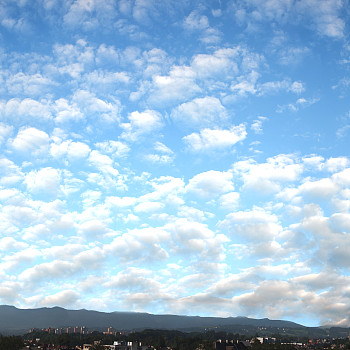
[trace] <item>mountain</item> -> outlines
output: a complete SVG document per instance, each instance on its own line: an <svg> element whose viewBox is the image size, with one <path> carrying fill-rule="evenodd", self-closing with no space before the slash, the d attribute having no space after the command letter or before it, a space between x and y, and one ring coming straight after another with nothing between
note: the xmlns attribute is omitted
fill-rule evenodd
<svg viewBox="0 0 350 350"><path fill-rule="evenodd" d="M157 315L145 313L123 312L112 312L110 313L86 310L69 310L59 307L31 309L19 309L13 306L0 305L0 333L7 334L24 333L33 328L46 328L50 327L57 328L72 326L85 326L89 329L105 329L110 326L120 330L139 330L148 328L161 329L187 330L233 326L267 327L288 328L301 328L303 326L293 322L280 320L259 319L255 319L244 317L230 317L226 318L212 317L187 316L169 315Z"/></svg>

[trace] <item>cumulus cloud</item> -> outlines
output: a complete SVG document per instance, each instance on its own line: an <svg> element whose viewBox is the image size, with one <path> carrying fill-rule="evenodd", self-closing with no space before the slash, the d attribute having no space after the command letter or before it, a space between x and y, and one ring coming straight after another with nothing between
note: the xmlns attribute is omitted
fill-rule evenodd
<svg viewBox="0 0 350 350"><path fill-rule="evenodd" d="M169 241L170 237L167 232L159 228L146 228L142 229L137 229L131 230L121 235L116 237L106 249L109 253L117 257L123 263L130 263L130 261L134 262L153 263L156 261L163 261L169 257L169 253L167 251L162 245L163 242Z"/></svg>
<svg viewBox="0 0 350 350"><path fill-rule="evenodd" d="M60 170L51 167L47 167L41 169L37 171L32 171L28 173L25 177L24 183L25 183L29 191L38 194L43 194L43 195L47 194L56 195L59 193L60 189L61 178L61 174Z"/></svg>
<svg viewBox="0 0 350 350"><path fill-rule="evenodd" d="M295 15L298 19L298 22L307 19L311 22L311 26L319 35L337 38L342 38L344 34L345 23L341 15L341 11L343 7L343 2L336 0L329 0L322 2L321 6L316 6L316 0L298 1L293 2L286 0L277 2L273 1L257 2L259 1L248 2L246 0L232 6L232 9L237 20L241 23L247 23L251 25L261 22L274 20L282 24L287 21L293 23Z"/></svg>
<svg viewBox="0 0 350 350"><path fill-rule="evenodd" d="M78 232L83 235L87 236L89 238L94 238L99 237L106 233L108 229L105 223L100 220L94 219L90 220L88 220L80 224L78 228Z"/></svg>
<svg viewBox="0 0 350 350"><path fill-rule="evenodd" d="M106 0L99 1L93 0L87 1L81 0L77 0L72 2L69 8L67 13L63 16L64 23L66 26L75 28L79 26L87 31L95 30L97 26L106 26L107 24L111 24L111 22L116 15L116 10L114 1Z"/></svg>
<svg viewBox="0 0 350 350"><path fill-rule="evenodd" d="M5 123L0 123L0 147L5 141L10 135L11 137L11 135L13 131L13 127L9 125L3 124Z"/></svg>
<svg viewBox="0 0 350 350"><path fill-rule="evenodd" d="M56 123L64 123L70 121L78 121L85 118L83 114L80 110L76 103L71 103L67 100L63 98L59 99L55 101L54 109L56 114L55 119Z"/></svg>
<svg viewBox="0 0 350 350"><path fill-rule="evenodd" d="M206 224L190 221L182 218L173 223L165 225L165 229L173 234L172 248L175 252L183 254L193 255L195 258L198 252L201 258L211 257L212 261L220 261L224 259L225 255L225 249L223 244L229 240L224 234L216 234L208 228ZM201 260L198 269L205 267L200 264L205 262Z"/></svg>
<svg viewBox="0 0 350 350"><path fill-rule="evenodd" d="M212 170L194 176L189 182L186 188L188 192L193 193L201 197L208 198L215 197L226 192L232 191L234 188L232 181L233 177L232 173L228 172L221 172Z"/></svg>
<svg viewBox="0 0 350 350"><path fill-rule="evenodd" d="M23 173L20 167L17 165L12 161L6 158L0 158L0 166L2 170L2 175L0 178L0 183L3 185L12 185L18 182L23 179Z"/></svg>
<svg viewBox="0 0 350 350"><path fill-rule="evenodd" d="M19 119L22 123L26 121L32 122L34 120L39 120L44 121L52 118L50 107L47 101L39 101L29 98L21 100L17 98L18 99L12 99L6 102L0 102L0 115L2 115L4 119L8 120L15 119L13 118Z"/></svg>
<svg viewBox="0 0 350 350"><path fill-rule="evenodd" d="M117 273L116 275L112 276L111 280L103 284L108 288L112 288L117 290L120 292L122 289L127 294L129 294L129 289L135 292L140 291L147 291L150 293L154 292L154 289L159 289L159 283L155 279L151 278L152 274L151 270L140 268L129 267L124 270Z"/></svg>
<svg viewBox="0 0 350 350"><path fill-rule="evenodd" d="M249 240L259 242L259 241L270 240L279 234L283 230L276 215L271 214L260 208L256 208L251 211L240 211L229 214L226 217L221 223L222 226L230 229L230 234L234 236L238 235L245 240Z"/></svg>
<svg viewBox="0 0 350 350"><path fill-rule="evenodd" d="M149 99L152 104L159 105L171 105L188 99L201 91L201 88L197 85L195 72L189 66L173 66L168 75L157 75L152 78L152 86Z"/></svg>
<svg viewBox="0 0 350 350"><path fill-rule="evenodd" d="M124 143L120 141L108 140L110 141L107 141L96 143L96 147L100 149L101 151L112 155L112 156L121 157L126 157L130 150L130 147Z"/></svg>
<svg viewBox="0 0 350 350"><path fill-rule="evenodd" d="M234 126L227 130L223 129L203 129L198 133L193 133L184 137L183 140L188 146L189 150L196 152L215 150L219 150L231 147L240 141L244 140L247 134L246 129L244 123L238 126Z"/></svg>
<svg viewBox="0 0 350 350"><path fill-rule="evenodd" d="M127 123L122 123L121 126L125 131L122 133L121 137L130 142L134 142L144 135L149 134L160 129L163 125L161 116L158 112L151 110L147 110L143 112L134 111L128 116L129 122Z"/></svg>
<svg viewBox="0 0 350 350"><path fill-rule="evenodd" d="M154 154L149 154L145 156L146 160L155 163L165 164L173 162L173 161L175 157L174 153L172 150L162 143L158 141L154 145L154 150L158 153Z"/></svg>
<svg viewBox="0 0 350 350"><path fill-rule="evenodd" d="M98 151L97 150L93 150L90 154L88 160L91 165L95 167L102 172L108 174L112 176L115 176L119 174L118 170L114 168L114 162L109 156L102 154Z"/></svg>
<svg viewBox="0 0 350 350"><path fill-rule="evenodd" d="M228 115L225 109L217 98L207 96L209 97L199 98L195 99L190 102L185 103L173 110L171 115L173 119L177 122L182 123L186 125L197 127L202 127L215 126L215 125L224 123L228 120Z"/></svg>
<svg viewBox="0 0 350 350"><path fill-rule="evenodd" d="M88 91L83 90L79 90L75 92L72 101L78 105L80 110L84 113L85 117L91 118L95 118L97 117L101 120L109 123L116 122L120 120L120 114L121 106L119 100L115 99L111 101L106 101L101 99L97 97L92 93Z"/></svg>
<svg viewBox="0 0 350 350"><path fill-rule="evenodd" d="M210 27L208 17L201 14L199 10L194 10L185 18L183 22L183 26L186 31L197 31L201 33L200 40L206 44L214 44L219 42L220 40L221 33L215 28Z"/></svg>
<svg viewBox="0 0 350 350"><path fill-rule="evenodd" d="M252 124L251 125L251 129L257 134L262 134L263 132L262 126L263 122L267 120L267 118L265 117L259 116L258 119L254 120Z"/></svg>
<svg viewBox="0 0 350 350"><path fill-rule="evenodd" d="M41 130L37 129L33 127L21 128L13 140L10 140L10 146L17 151L23 152L25 153L30 152L34 154L39 154L44 152L48 148L49 142L49 135L45 132Z"/></svg>
<svg viewBox="0 0 350 350"><path fill-rule="evenodd" d="M56 83L49 78L44 76L40 73L30 74L26 74L22 72L17 73L13 74L6 80L6 86L8 91L13 95L22 96L43 97L43 96L47 97L51 96L49 94ZM24 100L29 102L34 100Z"/></svg>
<svg viewBox="0 0 350 350"><path fill-rule="evenodd" d="M241 51L241 47L237 47L233 48L224 48L217 50L212 54L199 54L194 56L191 63L191 66L197 77L202 79L205 78L219 79L226 80L227 78L231 78L235 75L239 73L239 62Z"/></svg>
<svg viewBox="0 0 350 350"><path fill-rule="evenodd" d="M307 181L301 185L300 185L299 189L304 196L310 199L315 199L313 200L322 199L328 199L338 191L338 188L336 184L332 182L330 178L325 178L320 180L312 181Z"/></svg>
<svg viewBox="0 0 350 350"><path fill-rule="evenodd" d="M328 159L327 160L325 164L325 168L329 171L334 173L344 169L348 167L350 162L349 163L349 159L345 157L332 157Z"/></svg>
<svg viewBox="0 0 350 350"><path fill-rule="evenodd" d="M151 213L153 212L162 210L164 208L164 204L157 202L143 202L139 204L138 204L134 209L136 213Z"/></svg>
<svg viewBox="0 0 350 350"><path fill-rule="evenodd" d="M230 193L223 194L219 199L221 207L226 208L224 209L232 210L236 209L238 206L240 195L238 192L228 192Z"/></svg>
<svg viewBox="0 0 350 350"><path fill-rule="evenodd" d="M55 158L59 158L66 157L71 160L82 158L86 158L89 154L90 152L90 148L87 144L80 142L76 142L69 140L67 141L51 143L50 147L50 151L51 155Z"/></svg>
<svg viewBox="0 0 350 350"><path fill-rule="evenodd" d="M262 194L267 194L277 192L281 189L280 184L287 182L292 182L298 179L303 170L302 165L295 161L294 156L280 155L272 158L268 158L266 163L257 164L255 161L251 160L238 162L233 165L233 168L236 173L240 174L244 182L244 188L256 191Z"/></svg>
<svg viewBox="0 0 350 350"><path fill-rule="evenodd" d="M313 23L316 28L317 32L321 35L336 38L343 38L345 25L343 18L341 18L341 12L343 8L343 4L341 1L333 0L327 0L321 3L320 6L315 6L316 4L315 0L308 0L306 1L298 1L296 4L296 10L300 13L310 16Z"/></svg>
<svg viewBox="0 0 350 350"><path fill-rule="evenodd" d="M38 306L43 307L53 307L58 305L69 308L72 307L76 308L77 304L79 300L80 296L78 292L74 290L64 290L51 295L50 295L40 298L40 301L38 302Z"/></svg>

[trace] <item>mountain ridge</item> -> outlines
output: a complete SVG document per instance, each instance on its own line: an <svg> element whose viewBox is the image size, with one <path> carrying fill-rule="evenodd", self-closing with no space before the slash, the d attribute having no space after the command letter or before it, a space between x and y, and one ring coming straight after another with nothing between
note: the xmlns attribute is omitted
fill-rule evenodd
<svg viewBox="0 0 350 350"><path fill-rule="evenodd" d="M111 312L106 312L82 309L78 310L71 310L56 306L31 309L22 309L9 305L0 305L0 332L9 333L16 333L33 328L61 328L73 326L85 326L90 329L99 329L111 327L121 330L130 330L151 328L184 330L188 329L236 325L263 327L277 327L300 328L305 326L290 321L280 320L271 320L267 318L259 319L255 319L241 316L235 317L211 317L164 314L159 315L147 313L115 311Z"/></svg>

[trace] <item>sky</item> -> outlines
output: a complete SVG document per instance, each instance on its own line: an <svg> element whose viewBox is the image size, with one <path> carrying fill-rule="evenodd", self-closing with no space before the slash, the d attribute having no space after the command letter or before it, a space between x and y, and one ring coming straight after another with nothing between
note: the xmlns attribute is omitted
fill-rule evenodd
<svg viewBox="0 0 350 350"><path fill-rule="evenodd" d="M308 326L331 325L350 326L350 19L350 4L345 0L199 0L0 0L0 303L23 308L54 307L108 311L131 311L167 314L211 316L241 316L291 320Z"/></svg>

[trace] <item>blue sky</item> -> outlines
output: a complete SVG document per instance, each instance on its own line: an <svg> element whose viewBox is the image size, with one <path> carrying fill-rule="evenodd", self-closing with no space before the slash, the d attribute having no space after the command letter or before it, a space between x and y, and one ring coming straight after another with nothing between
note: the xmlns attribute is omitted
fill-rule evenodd
<svg viewBox="0 0 350 350"><path fill-rule="evenodd" d="M350 153L350 82L349 3L341 0L251 0L221 1L117 0L2 0L0 7L0 303L25 308L59 306L74 309L84 308L105 311L139 311L193 315L266 317L292 320L308 325L332 324L350 326Z"/></svg>

